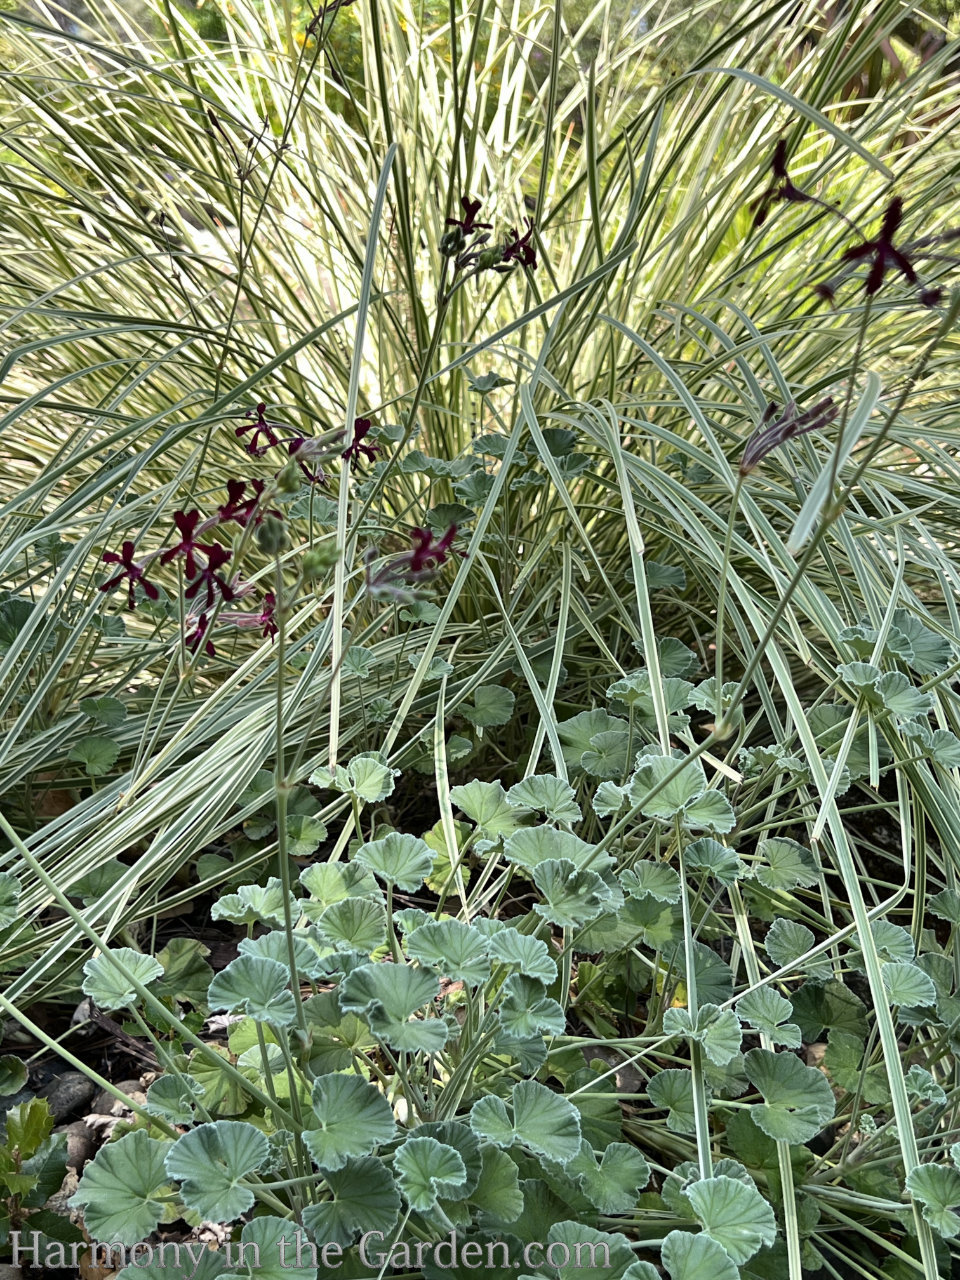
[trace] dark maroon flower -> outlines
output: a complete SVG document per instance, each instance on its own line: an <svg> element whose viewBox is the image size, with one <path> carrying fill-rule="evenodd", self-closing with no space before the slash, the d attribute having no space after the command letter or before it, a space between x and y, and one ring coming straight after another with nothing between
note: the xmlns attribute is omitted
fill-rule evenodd
<svg viewBox="0 0 960 1280"><path fill-rule="evenodd" d="M149 599L156 601L160 598L158 589L146 579L144 567L133 560L135 545L133 541L123 541L121 553L105 552L102 557L103 563L121 565L121 571L108 581L100 585L98 589L102 592L110 591L117 587L124 579L128 579L128 600L131 611L135 608L135 587L138 582Z"/></svg>
<svg viewBox="0 0 960 1280"><path fill-rule="evenodd" d="M280 424L268 422L265 416L266 410L266 403L259 403L254 410L248 410L244 416L249 419L254 419L247 425L236 429L235 433L238 438L242 437L252 430L254 434L245 446L246 452L252 456L263 456L267 449L281 443L273 430ZM267 443L263 445L258 444L262 434L266 439Z"/></svg>
<svg viewBox="0 0 960 1280"><path fill-rule="evenodd" d="M457 525L451 525L441 539L434 541L434 536L430 531L420 528L413 528L411 535L413 550L407 555L407 570L409 574L421 574L425 571L430 571L446 562L457 533Z"/></svg>
<svg viewBox="0 0 960 1280"><path fill-rule="evenodd" d="M267 592L264 598L263 607L260 612L244 612L226 611L220 615L221 620L228 622L242 629L248 629L259 628L263 636L272 640L278 632L278 626L276 622L276 595L272 592Z"/></svg>
<svg viewBox="0 0 960 1280"><path fill-rule="evenodd" d="M920 303L925 307L933 307L939 305L943 299L943 289L939 287L922 287L918 296Z"/></svg>
<svg viewBox="0 0 960 1280"><path fill-rule="evenodd" d="M160 558L161 564L168 564L180 554L184 554L186 575L188 579L194 578L199 571L195 556L198 551L208 556L210 550L209 546L195 541L197 526L201 519L201 514L197 509L189 512L176 511L173 518L181 537L177 544L163 553Z"/></svg>
<svg viewBox="0 0 960 1280"><path fill-rule="evenodd" d="M749 207L755 211L754 227L762 227L773 204L779 202L807 202L813 198L794 185L787 172L787 142L782 137L777 143L771 163L771 171L774 181Z"/></svg>
<svg viewBox="0 0 960 1280"><path fill-rule="evenodd" d="M529 219L525 219L528 229L521 238L513 227L509 232L509 236L503 247L501 260L504 264L509 263L520 262L522 266L536 269L537 261L535 249L530 242L534 231L534 223Z"/></svg>
<svg viewBox="0 0 960 1280"><path fill-rule="evenodd" d="M854 226L863 241L842 253L840 270L831 278L814 286L814 292L833 306L837 289L858 264L865 261L870 263L863 287L868 297L876 296L882 286L888 270L895 269L917 292L917 299L922 306L930 308L939 305L943 298L942 287L925 285L913 262L913 256L924 256L936 261L955 262L951 256L930 250L956 237L958 233L952 232L918 239L907 243L895 244L894 238L903 220L903 203L901 197L894 197L885 210L879 232L875 238L869 239Z"/></svg>
<svg viewBox="0 0 960 1280"><path fill-rule="evenodd" d="M440 566L447 562L451 554L465 555L454 550L452 544L457 534L457 525L451 525L439 540L430 531L420 528L413 529L411 533L412 549L394 558L375 574L371 573L371 564L377 553L371 550L367 556L367 587L373 597L388 597L400 602L415 599L408 587L433 579Z"/></svg>
<svg viewBox="0 0 960 1280"><path fill-rule="evenodd" d="M212 657L216 657L216 650L211 640L205 637L209 627L208 615L204 613L199 616L195 629L185 637L186 647L195 653L202 643L205 653Z"/></svg>
<svg viewBox="0 0 960 1280"><path fill-rule="evenodd" d="M275 620L276 604L276 598L274 592L267 592L264 598L264 607L257 620L262 626L262 634L264 638L271 638L271 643L279 630Z"/></svg>
<svg viewBox="0 0 960 1280"><path fill-rule="evenodd" d="M376 455L381 451L379 445L362 443L372 427L371 419L361 417L355 419L352 443L343 451L342 456L345 460L359 462L362 455L372 462L376 460Z"/></svg>
<svg viewBox="0 0 960 1280"><path fill-rule="evenodd" d="M209 609L214 601L217 589L225 601L232 601L235 597L234 590L219 572L231 559L232 553L220 544L213 543L208 553L208 562L184 593L186 599L193 599L203 585L207 593L204 608Z"/></svg>
<svg viewBox="0 0 960 1280"><path fill-rule="evenodd" d="M838 411L831 398L827 397L799 416L795 402L788 404L779 418L770 425L766 426L777 410L774 404L769 405L760 426L748 439L741 460L739 470L742 476L749 474L767 456L782 444L827 425L836 418Z"/></svg>
<svg viewBox="0 0 960 1280"><path fill-rule="evenodd" d="M488 230L492 228L492 224L485 223L476 221L476 216L481 207L482 201L478 199L472 199L468 196L463 196L459 202L465 215L463 219L445 218L445 225L459 228L461 233L464 238L478 230Z"/></svg>
<svg viewBox="0 0 960 1280"><path fill-rule="evenodd" d="M255 512L265 489L265 482L256 479L249 482L253 495L249 500L244 497L248 483L237 479L232 479L227 481L228 499L227 503L217 509L219 523L236 522L245 527ZM260 525L267 511L256 512L255 525ZM280 515L276 511L268 514Z"/></svg>
<svg viewBox="0 0 960 1280"><path fill-rule="evenodd" d="M843 262L857 262L869 259L871 264L865 284L865 291L868 296L873 296L879 291L888 268L896 267L911 285L918 285L918 276L909 258L893 244L893 238L900 226L903 216L903 200L899 197L894 197L885 211L878 237L846 250L842 257Z"/></svg>

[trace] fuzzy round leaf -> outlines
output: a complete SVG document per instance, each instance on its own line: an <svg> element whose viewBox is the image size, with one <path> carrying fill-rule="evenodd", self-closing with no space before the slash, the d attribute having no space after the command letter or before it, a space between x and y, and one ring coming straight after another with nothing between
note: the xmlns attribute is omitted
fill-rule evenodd
<svg viewBox="0 0 960 1280"><path fill-rule="evenodd" d="M530 1150L564 1166L579 1153L581 1142L580 1112L565 1098L534 1080L522 1080L514 1086L512 1096L515 1135L517 1139Z"/></svg>
<svg viewBox="0 0 960 1280"><path fill-rule="evenodd" d="M19 879L9 872L0 872L0 929L7 929L19 919L19 905L21 886Z"/></svg>
<svg viewBox="0 0 960 1280"><path fill-rule="evenodd" d="M622 809L626 799L625 790L609 780L600 783L593 797L592 804L595 813L602 818L614 816Z"/></svg>
<svg viewBox="0 0 960 1280"><path fill-rule="evenodd" d="M626 768L630 737L628 730L613 729L597 733L591 738L589 748L583 752L580 761L582 768L591 776L609 779L621 776Z"/></svg>
<svg viewBox="0 0 960 1280"><path fill-rule="evenodd" d="M222 1273L221 1280L316 1280L318 1267L311 1265L312 1253L305 1235L290 1220L273 1216L256 1217L243 1227L239 1245L234 1245L233 1256L239 1260L239 1270ZM300 1266L297 1261L298 1236L302 1249Z"/></svg>
<svg viewBox="0 0 960 1280"><path fill-rule="evenodd" d="M78 705L80 710L87 716L108 728L114 728L123 723L127 715L126 707L119 699L109 696L91 697L81 699Z"/></svg>
<svg viewBox="0 0 960 1280"><path fill-rule="evenodd" d="M924 625L905 609L896 609L893 616L893 624L903 634L913 654L906 660L912 669L922 675L936 674L945 669L954 659L955 653L951 642Z"/></svg>
<svg viewBox="0 0 960 1280"><path fill-rule="evenodd" d="M567 1173L578 1178L583 1193L601 1214L627 1214L636 1207L639 1192L650 1180L650 1167L640 1152L630 1144L615 1142L606 1146L599 1164L589 1143L584 1139L579 1156L567 1166Z"/></svg>
<svg viewBox="0 0 960 1280"><path fill-rule="evenodd" d="M926 716L933 706L933 696L916 688L907 676L901 672L889 672L877 682L876 689L886 710L901 719L908 719L913 717Z"/></svg>
<svg viewBox="0 0 960 1280"><path fill-rule="evenodd" d="M604 865L612 865L612 859L607 855L594 858L595 846L584 841L572 833L543 825L522 828L509 836L504 842L504 855L507 860L527 870L532 870L546 861L564 859L570 862L579 869L589 862L592 869L597 872Z"/></svg>
<svg viewBox="0 0 960 1280"><path fill-rule="evenodd" d="M499 1017L504 1035L510 1038L521 1040L537 1035L562 1035L566 1027L566 1017L560 1004L546 995L546 989L540 980L525 977L521 974L512 974L504 985L501 995Z"/></svg>
<svg viewBox="0 0 960 1280"><path fill-rule="evenodd" d="M797 842L785 837L777 837L758 842L758 853L766 864L757 864L756 877L761 884L773 890L789 890L798 886L811 887L819 883L819 873L812 853Z"/></svg>
<svg viewBox="0 0 960 1280"><path fill-rule="evenodd" d="M709 837L703 837L688 845L684 852L684 861L687 869L701 869L705 870L727 888L747 873L747 867L734 851Z"/></svg>
<svg viewBox="0 0 960 1280"><path fill-rule="evenodd" d="M99 954L85 963L84 968L85 977L82 989L102 1009L111 1010L133 1005L140 999L129 977L145 986L163 973L162 965L155 959L127 947L119 947Z"/></svg>
<svg viewBox="0 0 960 1280"><path fill-rule="evenodd" d="M704 1232L699 1235L676 1230L670 1232L662 1245L661 1256L671 1280L739 1280L740 1274L735 1264L722 1246Z"/></svg>
<svg viewBox="0 0 960 1280"><path fill-rule="evenodd" d="M668 820L682 812L686 805L703 795L706 790L706 778L700 760L662 754L649 750L638 757L637 768L630 781L628 795L631 805L640 804L643 816ZM682 764L680 772L668 782L664 781ZM647 798L654 787L659 788L655 796Z"/></svg>
<svg viewBox="0 0 960 1280"><path fill-rule="evenodd" d="M835 1111L835 1099L828 1081L820 1071L806 1066L790 1053L775 1053L762 1049L753 1049L745 1055L744 1068L748 1078L764 1097L764 1104L751 1107L749 1113L755 1124L769 1137L794 1144L808 1142L832 1119Z"/></svg>
<svg viewBox="0 0 960 1280"><path fill-rule="evenodd" d="M203 1097L203 1087L191 1077L184 1075L179 1078L173 1074L161 1076L147 1088L145 1108L151 1115L155 1115L174 1125L192 1125L195 1119L195 1103Z"/></svg>
<svg viewBox="0 0 960 1280"><path fill-rule="evenodd" d="M354 1075L328 1074L314 1080L311 1099L313 1112L320 1127L307 1129L302 1137L313 1159L321 1169L335 1171L342 1168L350 1157L366 1156L378 1146L392 1140L396 1130L393 1114L388 1102L374 1085Z"/></svg>
<svg viewBox="0 0 960 1280"><path fill-rule="evenodd" d="M313 919L317 918L331 905L353 897L370 898L378 902L382 900L382 892L371 873L355 862L343 863L313 863L301 872L300 880L310 895L310 900L300 900L299 907Z"/></svg>
<svg viewBox="0 0 960 1280"><path fill-rule="evenodd" d="M241 955L215 976L209 986L207 999L211 1009L245 1013L256 1020L265 1021L280 1027L290 1026L296 1017L296 1009L292 993L288 989L290 975L288 967L278 961L248 954Z"/></svg>
<svg viewBox="0 0 960 1280"><path fill-rule="evenodd" d="M486 981L491 973L486 941L476 929L457 920L429 921L406 935L405 946L408 955L422 964L433 966L445 977L475 987Z"/></svg>
<svg viewBox="0 0 960 1280"><path fill-rule="evenodd" d="M780 918L775 921L766 934L764 941L765 948L772 961L779 966L785 966L793 963L816 945L815 934L805 926L798 922ZM820 956L799 965L799 971L812 977L829 977L831 972L829 960Z"/></svg>
<svg viewBox="0 0 960 1280"><path fill-rule="evenodd" d="M647 1092L650 1101L654 1106L668 1111L666 1122L668 1128L673 1132L686 1134L695 1132L694 1105L692 1077L691 1072L686 1069L665 1069L656 1073L648 1083Z"/></svg>
<svg viewBox="0 0 960 1280"><path fill-rule="evenodd" d="M393 1176L380 1158L365 1157L358 1159L348 1159L341 1169L325 1171L324 1177L332 1199L305 1207L302 1215L304 1227L320 1245L330 1242L346 1247L352 1245L361 1233L378 1230L386 1237L398 1222L401 1201Z"/></svg>
<svg viewBox="0 0 960 1280"><path fill-rule="evenodd" d="M612 716L602 708L593 708L556 725L564 761L569 769L583 769L582 758L585 754L594 750L593 741L598 735L609 732L624 733L624 749L628 735L628 724L625 720ZM626 760L626 749L622 757Z"/></svg>
<svg viewBox="0 0 960 1280"><path fill-rule="evenodd" d="M716 1005L704 1004L699 1007L695 1023L686 1008L669 1008L663 1016L663 1033L670 1035L683 1035L700 1043L710 1061L722 1066L731 1061L740 1050L742 1031L738 1017L733 1010L720 1011Z"/></svg>
<svg viewBox="0 0 960 1280"><path fill-rule="evenodd" d="M466 1170L462 1157L454 1148L429 1137L412 1137L400 1146L394 1156L394 1168L401 1191L412 1209L424 1213L435 1208L439 1197L453 1198L466 1184Z"/></svg>
<svg viewBox="0 0 960 1280"><path fill-rule="evenodd" d="M513 786L507 793L508 802L515 807L524 807L543 812L549 821L568 824L579 822L582 816L581 810L575 799L575 792L567 781L550 774L538 775L529 776Z"/></svg>
<svg viewBox="0 0 960 1280"><path fill-rule="evenodd" d="M249 956L270 960L282 964L289 974L289 950L287 936L283 930L273 930L254 938L242 938L237 945L240 956ZM317 951L302 933L294 933L294 954L298 973L311 978L319 977L327 972L327 967Z"/></svg>
<svg viewBox="0 0 960 1280"><path fill-rule="evenodd" d="M547 985L555 981L557 976L557 967L543 939L520 933L514 928L505 928L494 934L488 941L489 954L492 961L506 965L527 977L534 978Z"/></svg>
<svg viewBox="0 0 960 1280"><path fill-rule="evenodd" d="M94 1160L86 1165L77 1190L69 1202L70 1206L82 1208L85 1227L93 1239L107 1243L117 1242L129 1246L149 1236L161 1221L170 1219L169 1207L160 1202L170 1191L168 1174L165 1168L165 1157L172 1146L170 1142L152 1140L144 1130L138 1130L100 1148Z"/></svg>
<svg viewBox="0 0 960 1280"><path fill-rule="evenodd" d="M89 735L79 740L68 752L68 760L83 763L87 776L94 777L102 776L110 771L120 754L119 745L109 738L98 735Z"/></svg>
<svg viewBox="0 0 960 1280"><path fill-rule="evenodd" d="M28 1077L27 1067L21 1058L11 1055L3 1055L0 1059L0 1097L7 1097L18 1093L26 1084Z"/></svg>
<svg viewBox="0 0 960 1280"><path fill-rule="evenodd" d="M386 942L386 913L382 903L363 898L347 898L328 907L316 921L315 927L318 935L324 943L339 950L354 950L370 955Z"/></svg>
<svg viewBox="0 0 960 1280"><path fill-rule="evenodd" d="M346 767L338 765L334 770L323 768L317 770L310 778L311 783L323 789L331 789L353 796L363 804L379 803L393 792L399 771L391 768L383 756L376 752L366 752L353 756Z"/></svg>
<svg viewBox="0 0 960 1280"><path fill-rule="evenodd" d="M165 1161L167 1175L181 1182L180 1193L185 1205L205 1219L217 1222L233 1220L251 1208L254 1202L253 1192L241 1182L256 1172L269 1157L270 1151L267 1137L252 1125L238 1120L222 1120L201 1125L184 1134L168 1150Z"/></svg>
<svg viewBox="0 0 960 1280"><path fill-rule="evenodd" d="M284 899L282 883L277 877L271 877L265 887L253 884L240 886L236 892L220 898L211 908L211 917L215 920L223 919L239 925L263 924L276 929L283 928L285 924ZM291 894L289 899L292 916L295 920L299 913L296 901Z"/></svg>
<svg viewBox="0 0 960 1280"><path fill-rule="evenodd" d="M754 1186L728 1176L720 1176L695 1182L685 1193L706 1234L719 1243L736 1265L743 1265L764 1245L772 1245L776 1237L776 1220L772 1209Z"/></svg>
<svg viewBox="0 0 960 1280"><path fill-rule="evenodd" d="M342 1010L362 1014L375 1035L395 1049L432 1053L440 1051L447 1038L447 1026L441 1019L409 1021L414 1013L439 996L439 984L435 975L428 971L398 964L370 964L360 966L349 973L340 984L338 996Z"/></svg>
<svg viewBox="0 0 960 1280"><path fill-rule="evenodd" d="M381 839L363 844L355 855L354 861L384 882L407 892L416 892L433 870L433 854L424 841L411 835L392 832Z"/></svg>
<svg viewBox="0 0 960 1280"><path fill-rule="evenodd" d="M915 1199L920 1201L923 1217L942 1238L953 1238L960 1234L960 1216L955 1210L960 1204L960 1171L952 1165L923 1164L914 1168L906 1178L906 1188Z"/></svg>
<svg viewBox="0 0 960 1280"><path fill-rule="evenodd" d="M515 695L509 690L499 685L479 686L474 692L474 700L472 704L462 704L457 708L463 716L477 728L497 727L507 724L512 716L515 702Z"/></svg>
<svg viewBox="0 0 960 1280"><path fill-rule="evenodd" d="M495 839L503 835L507 835L519 828L530 814L529 810L518 808L510 804L503 788L499 782L483 782L475 779L467 784L454 787L450 792L450 799L478 828L481 835L487 839Z"/></svg>
<svg viewBox="0 0 960 1280"><path fill-rule="evenodd" d="M197 1242L185 1242L180 1245L179 1259L168 1247L162 1256L148 1262L139 1253L135 1261L115 1274L115 1280L217 1280L225 1272L227 1264L223 1252L210 1250L205 1244Z"/></svg>
<svg viewBox="0 0 960 1280"><path fill-rule="evenodd" d="M516 1141L516 1133L507 1107L503 1100L493 1095L488 1095L476 1100L470 1114L470 1127L480 1138L485 1139L502 1148L509 1148Z"/></svg>
<svg viewBox="0 0 960 1280"><path fill-rule="evenodd" d="M621 873L620 880L626 893L635 898L652 897L661 902L674 903L680 901L681 891L680 878L676 870L666 864L649 861L641 861Z"/></svg>
<svg viewBox="0 0 960 1280"><path fill-rule="evenodd" d="M543 895L543 902L535 904L534 910L550 922L565 927L574 927L584 924L600 915L609 897L609 890L594 871L579 870L566 858L541 862L533 872L534 882Z"/></svg>
<svg viewBox="0 0 960 1280"><path fill-rule="evenodd" d="M543 1248L544 1255L554 1258L554 1264L541 1264L541 1271L562 1280L597 1280L598 1274L609 1280L619 1280L633 1263L634 1254L629 1241L622 1234L603 1232L577 1221L567 1219L550 1225ZM521 1275L518 1280L531 1280Z"/></svg>
<svg viewBox="0 0 960 1280"><path fill-rule="evenodd" d="M793 1015L793 1008L790 1002L768 986L748 993L737 1002L736 1011L739 1017L770 1038L772 1042L790 1048L799 1048L801 1043L800 1027L786 1021Z"/></svg>
<svg viewBox="0 0 960 1280"><path fill-rule="evenodd" d="M936 1006L936 989L933 982L927 974L915 964L907 962L892 962L883 964L881 970L884 986L891 1004L906 1007L915 1007Z"/></svg>
<svg viewBox="0 0 960 1280"><path fill-rule="evenodd" d="M736 826L736 817L734 809L724 794L715 789L708 789L700 796L690 801L684 806L681 819L684 828L696 831L706 829L721 834L729 833Z"/></svg>
<svg viewBox="0 0 960 1280"><path fill-rule="evenodd" d="M511 1223L523 1212L524 1202L523 1193L519 1185L519 1175L517 1166L506 1153L494 1146L484 1145L481 1150L481 1172L477 1185L469 1195L470 1202L482 1215L481 1220L493 1220L499 1223Z"/></svg>

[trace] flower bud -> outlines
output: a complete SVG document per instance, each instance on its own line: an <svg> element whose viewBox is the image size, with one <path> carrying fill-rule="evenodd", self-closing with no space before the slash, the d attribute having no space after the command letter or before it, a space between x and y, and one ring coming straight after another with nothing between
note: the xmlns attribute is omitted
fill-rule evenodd
<svg viewBox="0 0 960 1280"><path fill-rule="evenodd" d="M327 541L312 549L305 554L302 561L302 570L305 579L310 580L320 578L336 563L338 556L337 548L332 541Z"/></svg>
<svg viewBox="0 0 960 1280"><path fill-rule="evenodd" d="M258 545L263 552L270 554L276 554L284 550L290 544L283 521L274 516L266 515L256 531L256 537Z"/></svg>
<svg viewBox="0 0 960 1280"><path fill-rule="evenodd" d="M291 461L280 470L276 477L276 484L278 492L290 495L299 494L300 486L300 478L296 463Z"/></svg>

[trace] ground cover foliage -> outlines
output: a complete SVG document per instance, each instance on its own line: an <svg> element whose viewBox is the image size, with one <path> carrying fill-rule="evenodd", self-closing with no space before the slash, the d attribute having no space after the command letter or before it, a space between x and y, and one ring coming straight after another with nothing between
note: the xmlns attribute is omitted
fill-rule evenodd
<svg viewBox="0 0 960 1280"><path fill-rule="evenodd" d="M395 1274L442 1274L391 1240L555 1245L504 1275L585 1276L575 1245L606 1246L610 1280L951 1275L960 1225L958 1090L960 767L955 247L959 221L951 19L881 0L829 15L812 5L474 5L205 6L204 19L158 4L89 6L62 30L55 10L4 15L0 563L0 861L6 1114L0 1156L0 1229L71 1240L186 1239L209 1222L263 1249L258 1275L318 1275L311 1265L278 1268L276 1242L293 1227L344 1250L339 1275L370 1274L354 1245L378 1230ZM68 1018L83 997L153 1057L156 1078L81 1174L70 1222L50 1210L66 1147L26 1068L49 1051L89 1072ZM239 1276L220 1250L203 1259L203 1275ZM156 1262L121 1274L191 1275Z"/></svg>

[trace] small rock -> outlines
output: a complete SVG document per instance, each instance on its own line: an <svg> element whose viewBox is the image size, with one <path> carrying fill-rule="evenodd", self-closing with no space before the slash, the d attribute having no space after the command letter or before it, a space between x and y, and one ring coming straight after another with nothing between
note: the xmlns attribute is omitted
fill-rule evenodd
<svg viewBox="0 0 960 1280"><path fill-rule="evenodd" d="M78 1172L82 1169L85 1163L93 1156L96 1145L94 1131L81 1120L64 1125L60 1125L54 1129L54 1133L65 1133L67 1137L67 1152L66 1163L68 1167Z"/></svg>
<svg viewBox="0 0 960 1280"><path fill-rule="evenodd" d="M622 1054L602 1046L592 1046L583 1050L584 1059L589 1067L596 1059L605 1064L608 1071L614 1069L613 1077L617 1093L628 1094L643 1092L644 1080L628 1057L626 1062Z"/></svg>
<svg viewBox="0 0 960 1280"><path fill-rule="evenodd" d="M62 1124L86 1108L96 1093L96 1085L81 1072L68 1071L58 1076L39 1091L39 1096L46 1099L56 1124Z"/></svg>
<svg viewBox="0 0 960 1280"><path fill-rule="evenodd" d="M22 1280L23 1273L21 1268L12 1264L0 1263L0 1280Z"/></svg>
<svg viewBox="0 0 960 1280"><path fill-rule="evenodd" d="M90 1109L93 1114L102 1115L121 1115L126 1109L123 1103L107 1090L101 1090L94 1098ZM140 1080L126 1080L117 1083L115 1087L142 1104L145 1099L142 1089Z"/></svg>
<svg viewBox="0 0 960 1280"><path fill-rule="evenodd" d="M75 1215L68 1203L71 1197L76 1193L79 1183L78 1174L72 1169L68 1169L66 1173L60 1188L45 1202L44 1209L63 1217L71 1218Z"/></svg>
<svg viewBox="0 0 960 1280"><path fill-rule="evenodd" d="M814 1042L806 1045L802 1055L807 1066L818 1068L824 1070L823 1065L825 1054L828 1046L826 1042Z"/></svg>

